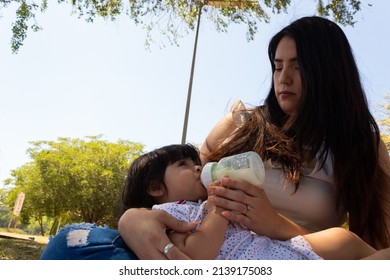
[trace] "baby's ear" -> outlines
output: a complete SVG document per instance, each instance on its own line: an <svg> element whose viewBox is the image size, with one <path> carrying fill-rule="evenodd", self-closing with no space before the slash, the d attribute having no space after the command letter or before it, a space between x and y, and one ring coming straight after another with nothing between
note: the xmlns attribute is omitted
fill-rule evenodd
<svg viewBox="0 0 390 280"><path fill-rule="evenodd" d="M150 186L148 191L147 191L150 196L155 197L160 197L164 195L165 193L164 189L161 185L157 184L152 184L154 185Z"/></svg>

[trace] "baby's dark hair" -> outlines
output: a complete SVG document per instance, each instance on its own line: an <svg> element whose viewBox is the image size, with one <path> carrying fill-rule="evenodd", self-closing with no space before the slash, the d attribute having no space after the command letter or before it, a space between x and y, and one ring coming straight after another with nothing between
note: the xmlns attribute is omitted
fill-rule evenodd
<svg viewBox="0 0 390 280"><path fill-rule="evenodd" d="M121 216L127 209L134 208L142 208L140 207L150 208L157 203L153 197L147 192L153 188L165 188L164 177L166 169L169 165L174 163L183 159L192 159L196 165L201 165L201 161L199 156L199 152L197 148L190 144L174 144L159 148L142 155L133 161L128 171L124 187L122 191L121 202L121 206L118 214Z"/></svg>

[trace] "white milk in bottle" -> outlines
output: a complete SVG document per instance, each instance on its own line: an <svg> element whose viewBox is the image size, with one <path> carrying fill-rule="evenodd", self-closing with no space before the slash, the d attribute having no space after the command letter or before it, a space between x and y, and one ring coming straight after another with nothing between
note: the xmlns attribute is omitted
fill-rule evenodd
<svg viewBox="0 0 390 280"><path fill-rule="evenodd" d="M237 179L245 181L255 186L260 186L264 182L265 172L264 165L260 157L256 152L251 151L223 158L218 162L210 162L205 165L202 170L201 177L202 184L207 188L213 181L220 180L223 176L227 176L233 179Z"/></svg>

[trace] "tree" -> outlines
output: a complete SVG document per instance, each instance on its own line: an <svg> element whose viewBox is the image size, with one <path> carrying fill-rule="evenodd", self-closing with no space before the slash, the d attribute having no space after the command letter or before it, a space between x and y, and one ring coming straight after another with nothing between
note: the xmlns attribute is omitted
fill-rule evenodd
<svg viewBox="0 0 390 280"><path fill-rule="evenodd" d="M3 205L4 202L6 198L7 194L6 189L2 188L0 188L0 206Z"/></svg>
<svg viewBox="0 0 390 280"><path fill-rule="evenodd" d="M381 126L382 131L381 133L381 137L384 142L385 143L388 150L390 151L390 105L389 101L390 99L390 95L385 95L385 100L387 100L387 103L382 106L384 110L384 116L379 122L379 123Z"/></svg>
<svg viewBox="0 0 390 280"><path fill-rule="evenodd" d="M47 203L48 200L44 191L42 179L40 172L36 165L33 163L28 163L17 169L12 171L11 175L15 180L9 179L5 181L6 185L10 185L14 183L16 187L10 189L6 201L9 209L13 209L13 206L19 193L23 192L28 195L28 198L24 200L23 209L20 214L20 219L23 224L29 224L31 218L37 221L41 229L41 234L44 235L44 219L50 208L50 204Z"/></svg>
<svg viewBox="0 0 390 280"><path fill-rule="evenodd" d="M93 22L97 17L114 21L121 13L127 16L134 22L147 30L146 41L148 47L153 40L152 32L157 29L166 37L171 44L177 44L177 39L194 29L199 9L203 8L208 17L215 25L218 32L226 32L228 27L231 23L242 23L247 25L247 39L252 40L257 30L257 24L263 21L268 23L270 19L266 10L276 13L286 12L291 0L264 0L260 1L244 0L207 0L131 0L127 1L115 0L81 0L77 1L69 1L72 6L73 13L89 22ZM37 1L0 0L0 8L3 10L12 4L16 5L16 18L12 25L11 49L16 54L27 36L28 30L38 31L42 29L36 19L36 14L45 12L48 8L48 0ZM344 25L354 25L354 15L361 9L361 2L357 0L334 0L330 1L316 0L316 14L327 17L331 17L337 22ZM58 4L69 3L65 0L57 0Z"/></svg>
<svg viewBox="0 0 390 280"><path fill-rule="evenodd" d="M17 195L22 190L25 194L25 201L21 217L26 223L32 217L42 225L45 216L66 222L88 222L116 226L116 212L117 201L123 187L127 170L131 162L142 153L144 148L142 144L121 140L116 143L110 143L101 139L101 136L86 137L88 141L81 139L60 138L56 141L42 141L32 142L32 147L28 151L32 161L11 172L12 177L6 181L7 185L14 185L7 198L7 203L11 209Z"/></svg>

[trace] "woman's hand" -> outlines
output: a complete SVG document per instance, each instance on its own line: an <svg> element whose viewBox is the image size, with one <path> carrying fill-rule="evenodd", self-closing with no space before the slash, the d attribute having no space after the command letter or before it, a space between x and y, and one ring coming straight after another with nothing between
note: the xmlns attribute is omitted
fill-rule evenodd
<svg viewBox="0 0 390 280"><path fill-rule="evenodd" d="M266 236L274 239L285 240L297 235L307 233L307 231L276 212L269 200L263 189L258 187L253 186L243 181L235 180L226 177L222 177L220 186L213 184L209 186L209 191L215 195L213 199L216 205L227 210L222 212L223 216L230 220L241 224L257 234Z"/></svg>
<svg viewBox="0 0 390 280"><path fill-rule="evenodd" d="M169 250L167 256L163 253L165 246L171 242L166 233L166 229L169 228L177 232L188 232L196 227L196 223L187 223L176 219L164 211L132 208L126 211L121 217L119 221L118 228L120 234L128 247L141 259L190 259L175 246Z"/></svg>

